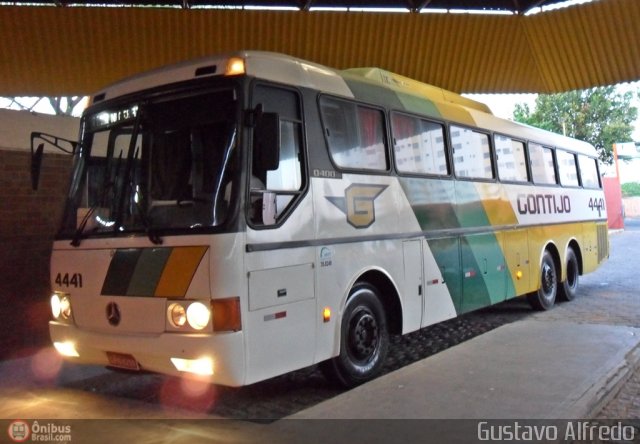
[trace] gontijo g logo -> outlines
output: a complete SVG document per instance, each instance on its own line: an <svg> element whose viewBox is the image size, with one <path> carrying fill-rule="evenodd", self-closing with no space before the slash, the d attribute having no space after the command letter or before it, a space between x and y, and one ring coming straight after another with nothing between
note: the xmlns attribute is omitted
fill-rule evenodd
<svg viewBox="0 0 640 444"><path fill-rule="evenodd" d="M387 187L387 185L353 184L345 189L345 197L340 197L326 196L326 199L338 208L347 216L347 220L349 224L358 229L367 228L375 222L375 210L374 201Z"/></svg>

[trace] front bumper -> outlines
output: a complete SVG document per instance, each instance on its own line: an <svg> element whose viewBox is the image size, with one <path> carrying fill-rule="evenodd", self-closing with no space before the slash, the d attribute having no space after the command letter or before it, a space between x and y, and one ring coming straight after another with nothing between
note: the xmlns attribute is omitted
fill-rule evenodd
<svg viewBox="0 0 640 444"><path fill-rule="evenodd" d="M245 384L245 368L243 332L208 334L163 333L159 335L108 334L102 332L82 330L73 325L50 320L49 326L52 342L72 343L77 351L78 357L64 357L72 363L110 366L107 353L119 353L133 356L142 370L150 371L169 375L191 377L202 380L203 376L178 371L170 358L189 359L211 358L213 362L213 374L203 378L212 383L229 386L240 386Z"/></svg>

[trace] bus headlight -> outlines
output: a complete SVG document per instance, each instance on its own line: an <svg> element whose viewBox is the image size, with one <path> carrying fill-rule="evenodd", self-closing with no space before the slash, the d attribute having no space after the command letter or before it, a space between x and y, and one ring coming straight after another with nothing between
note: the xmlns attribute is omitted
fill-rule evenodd
<svg viewBox="0 0 640 444"><path fill-rule="evenodd" d="M174 328L179 328L184 326L187 321L187 318L185 309L180 303L174 303L168 306L168 317L171 324Z"/></svg>
<svg viewBox="0 0 640 444"><path fill-rule="evenodd" d="M52 296L50 301L53 318L57 320L62 318L66 320L71 318L72 314L71 302L68 296L63 294L58 293L54 293Z"/></svg>
<svg viewBox="0 0 640 444"><path fill-rule="evenodd" d="M211 316L211 312L209 308L204 304L200 302L194 302L188 306L186 314L187 320L189 324L193 329L197 330L201 330L205 328L209 323Z"/></svg>
<svg viewBox="0 0 640 444"><path fill-rule="evenodd" d="M54 319L58 319L60 317L61 313L61 300L58 294L53 294L50 301L51 302L51 306L52 314Z"/></svg>

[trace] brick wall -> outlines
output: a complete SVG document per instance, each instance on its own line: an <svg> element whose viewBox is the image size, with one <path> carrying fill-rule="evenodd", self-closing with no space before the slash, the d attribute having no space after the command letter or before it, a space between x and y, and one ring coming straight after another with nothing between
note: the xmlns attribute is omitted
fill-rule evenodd
<svg viewBox="0 0 640 444"><path fill-rule="evenodd" d="M36 347L48 344L49 296L49 264L52 241L60 220L64 201L69 182L72 160L70 156L45 152L42 164L39 190L31 190L30 167L29 134L31 130L42 130L38 123L56 118L39 116L34 122L33 116L25 115L24 119L12 115L9 123L7 118L0 121L0 243L2 250L0 254L0 300L2 304L0 310L0 357L17 356L31 353ZM62 133L77 132L77 123L71 121L71 130L65 130L63 121Z"/></svg>

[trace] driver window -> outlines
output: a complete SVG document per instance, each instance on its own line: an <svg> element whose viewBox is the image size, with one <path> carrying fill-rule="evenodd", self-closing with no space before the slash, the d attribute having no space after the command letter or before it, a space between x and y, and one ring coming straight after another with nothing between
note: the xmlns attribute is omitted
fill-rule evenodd
<svg viewBox="0 0 640 444"><path fill-rule="evenodd" d="M280 222L285 214L290 209L300 196L305 183L303 172L302 126L299 97L295 91L263 85L259 85L254 89L253 100L253 105L262 104L264 112L276 112L280 118L279 135L280 144L279 161L277 168L272 170L262 170L258 164L252 165L250 183L250 199L249 218L252 224L260 226L274 225ZM260 141L254 140L253 149L260 149Z"/></svg>

